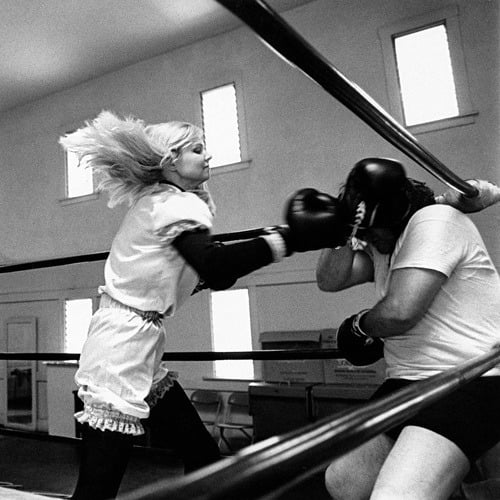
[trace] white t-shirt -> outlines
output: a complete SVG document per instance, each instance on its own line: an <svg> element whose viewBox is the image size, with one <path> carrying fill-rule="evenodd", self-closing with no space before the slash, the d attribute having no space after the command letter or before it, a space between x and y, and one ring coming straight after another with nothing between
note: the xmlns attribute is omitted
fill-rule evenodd
<svg viewBox="0 0 500 500"><path fill-rule="evenodd" d="M387 271L387 257L374 252L375 278L377 293L381 299L385 294L391 271L404 268L421 268L439 271L448 277L443 284L425 315L415 326L401 335L386 337L384 352L388 378L423 379L460 365L464 362L487 352L500 341L500 279L476 227L468 217L454 208L444 205L431 205L420 210L412 217L397 243ZM500 366L488 371L486 375L500 375Z"/></svg>
<svg viewBox="0 0 500 500"><path fill-rule="evenodd" d="M114 239L105 267L105 285L98 289L121 303L145 311L157 311L171 317L175 311L190 295L198 282L198 276L171 244L178 235L187 229L200 228L211 229L213 217L206 203L193 193L185 192L169 184L161 184L156 192L142 197L132 206L126 215Z"/></svg>

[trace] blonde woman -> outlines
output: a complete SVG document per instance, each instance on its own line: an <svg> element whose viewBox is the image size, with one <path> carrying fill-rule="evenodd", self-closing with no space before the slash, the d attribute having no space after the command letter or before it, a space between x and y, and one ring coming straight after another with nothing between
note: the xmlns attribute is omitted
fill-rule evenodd
<svg viewBox="0 0 500 500"><path fill-rule="evenodd" d="M61 139L61 146L78 154L101 177L100 188L108 192L110 207L126 202L130 207L113 241L105 267L104 285L99 288L101 296L100 308L94 313L75 379L85 408L74 416L83 426L83 449L78 482L73 498L93 500L112 498L116 495L136 437L144 433L142 420L147 419L152 433L175 449L183 459L187 473L217 460L220 452L176 379L161 360L167 346L169 329L168 320L191 295L201 280L206 288L223 289L231 287L239 277L279 260L295 251L307 251L337 244L331 236L337 223L336 199L307 189L309 202L299 193L289 202L293 210L289 218L297 228L275 227L259 238L226 245L215 242L211 235L214 205L206 186L210 174L209 167L210 155L205 148L202 132L198 127L184 122L171 122L149 125L135 118L122 119L110 112L105 111L85 126Z"/></svg>

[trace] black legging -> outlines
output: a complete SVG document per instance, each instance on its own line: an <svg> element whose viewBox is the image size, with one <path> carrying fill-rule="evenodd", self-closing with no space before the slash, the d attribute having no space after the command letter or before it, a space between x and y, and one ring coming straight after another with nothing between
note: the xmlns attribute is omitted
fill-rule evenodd
<svg viewBox="0 0 500 500"><path fill-rule="evenodd" d="M174 386L170 388L151 410L149 418L143 422L150 429L151 439L155 446L173 448L183 461L186 474L216 461L221 458L218 446L201 420L199 415L180 385L174 381Z"/></svg>
<svg viewBox="0 0 500 500"><path fill-rule="evenodd" d="M152 440L155 445L171 448L183 459L186 473L197 469L214 462L220 458L218 446L206 428L180 385L176 381L151 410L149 418L144 421L144 425L150 430ZM84 424L82 435L82 448L78 481L72 500L108 500L116 497L132 451L132 446L138 441L136 437L116 432L95 430Z"/></svg>

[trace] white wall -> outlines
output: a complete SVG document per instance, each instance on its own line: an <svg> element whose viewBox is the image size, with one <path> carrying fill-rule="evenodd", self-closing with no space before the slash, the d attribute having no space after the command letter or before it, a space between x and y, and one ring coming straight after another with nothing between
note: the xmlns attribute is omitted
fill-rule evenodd
<svg viewBox="0 0 500 500"><path fill-rule="evenodd" d="M79 204L63 206L57 201L65 194L63 156L57 142L59 136L106 108L154 122L176 119L200 122L198 91L235 79L242 84L248 152L251 168L214 176L209 185L219 208L215 232L233 231L281 222L283 202L293 190L309 185L335 194L354 162L365 156L389 156L403 160L410 175L425 181L438 190L443 188L439 182L400 153L313 82L279 58L244 27L140 63L7 112L0 117L0 170L3 176L0 185L0 257L6 262L21 262L108 250L124 211L107 209L105 197ZM474 109L478 112L474 124L419 135L417 139L455 172L466 178L477 176L499 182L498 15L498 2L458 0L462 40ZM377 30L382 26L449 5L449 0L356 0L344 1L316 0L284 15L323 55L385 107L389 108L386 80ZM330 328L372 300L370 286L335 295L320 293L314 285L314 268L318 253L294 256L281 264L270 266L241 281L254 287L256 349L259 330ZM60 298L68 291L95 290L102 280L102 263L0 275L0 304L34 296L39 301L52 294ZM169 323L171 350L210 350L208 301L206 292L196 297ZM496 263L500 265L499 207L494 207L474 216ZM205 384L200 378L211 370L208 363L191 364L179 363L188 386ZM61 338L61 323L55 319L47 334Z"/></svg>
<svg viewBox="0 0 500 500"><path fill-rule="evenodd" d="M63 159L57 140L60 134L94 116L103 108L136 115L148 121L183 119L199 122L199 90L234 77L242 82L251 169L215 177L211 184L219 209L216 231L228 231L280 222L283 201L293 190L308 185L335 192L354 162L366 155L386 155L404 159L410 173L439 186L430 176L412 163L320 88L269 50L245 27L151 59L3 114L0 120L0 137L2 182L0 188L0 225L7 236L0 243L0 253L9 259L22 261L107 250L123 212L106 210L104 199L79 205L62 206L57 202L64 190ZM378 0L352 0L348 2L318 0L290 12L285 16L302 34L344 73L368 92L384 107L388 108L384 68L377 30L381 26L447 5L449 0ZM473 101L479 114L475 124L422 135L418 139L446 164L463 176L481 175L497 182L498 138L498 3L482 0L471 2L460 0L462 36ZM499 213L495 209L477 219L483 228L489 229ZM496 255L498 243L491 241Z"/></svg>

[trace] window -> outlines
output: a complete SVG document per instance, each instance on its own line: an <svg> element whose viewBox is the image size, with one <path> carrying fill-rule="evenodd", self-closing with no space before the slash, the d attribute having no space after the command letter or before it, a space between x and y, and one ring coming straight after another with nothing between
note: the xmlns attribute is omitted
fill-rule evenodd
<svg viewBox="0 0 500 500"><path fill-rule="evenodd" d="M94 193L94 187L93 174L91 168L85 168L85 162L80 162L76 154L70 151L66 151L66 194L67 198L74 198L89 195Z"/></svg>
<svg viewBox="0 0 500 500"><path fill-rule="evenodd" d="M405 122L409 126L438 120L455 116L459 114L456 92L445 24L443 23L436 26L422 29L415 32L394 37L394 44Z"/></svg>
<svg viewBox="0 0 500 500"><path fill-rule="evenodd" d="M249 301L248 289L234 289L211 293L211 311L213 346L215 351L252 351L252 346ZM215 362L215 376L219 378L244 379L254 379L253 360L221 360Z"/></svg>
<svg viewBox="0 0 500 500"><path fill-rule="evenodd" d="M93 303L92 298L86 298L82 299L71 299L65 300L64 319L64 352L75 353L80 353L87 336L88 329L93 312Z"/></svg>
<svg viewBox="0 0 500 500"><path fill-rule="evenodd" d="M216 167L241 162L240 133L239 134L237 99L236 98L236 87L234 83L231 83L201 92L202 119L206 145L208 151L212 156L211 167Z"/></svg>
<svg viewBox="0 0 500 500"><path fill-rule="evenodd" d="M384 61L391 114L399 121L416 133L469 124L474 122L475 113L472 109L464 56L460 36L458 7L451 6L378 29Z"/></svg>

